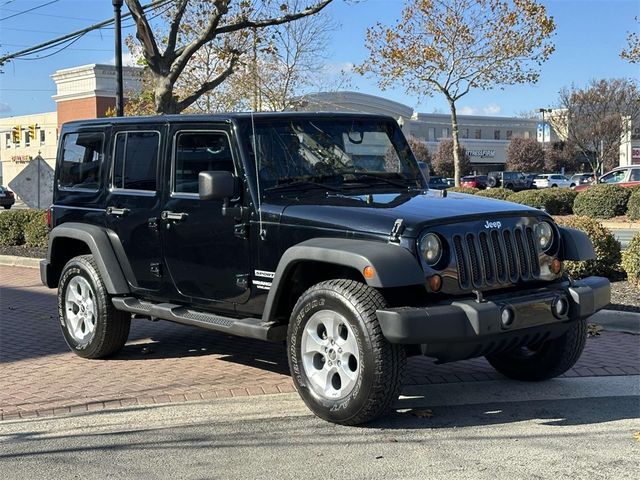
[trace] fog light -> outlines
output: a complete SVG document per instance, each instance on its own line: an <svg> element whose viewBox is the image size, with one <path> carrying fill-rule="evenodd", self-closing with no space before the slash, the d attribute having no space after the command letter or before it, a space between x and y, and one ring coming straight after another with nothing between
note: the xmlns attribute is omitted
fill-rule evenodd
<svg viewBox="0 0 640 480"><path fill-rule="evenodd" d="M554 310L557 317L561 317L566 315L567 314L569 309L569 305L567 299L563 297L560 297L554 300Z"/></svg>
<svg viewBox="0 0 640 480"><path fill-rule="evenodd" d="M553 274L559 274L562 268L562 263L561 261L557 259L553 259L550 266L550 269Z"/></svg>
<svg viewBox="0 0 640 480"><path fill-rule="evenodd" d="M429 286L432 292L437 292L441 289L442 285L442 279L440 275L436 274L436 275L431 276L429 280Z"/></svg>
<svg viewBox="0 0 640 480"><path fill-rule="evenodd" d="M502 311L501 316L501 320L502 326L506 328L510 326L513 322L515 318L515 314L513 310L509 307L505 307Z"/></svg>

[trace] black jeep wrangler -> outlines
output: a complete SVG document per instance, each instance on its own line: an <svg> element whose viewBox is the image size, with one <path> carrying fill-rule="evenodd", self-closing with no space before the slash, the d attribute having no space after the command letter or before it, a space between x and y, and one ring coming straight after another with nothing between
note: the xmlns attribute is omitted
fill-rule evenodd
<svg viewBox="0 0 640 480"><path fill-rule="evenodd" d="M575 281L563 274L562 261L591 259L595 253L588 238L579 231L558 227L546 213L522 205L430 189L397 123L392 118L374 115L286 113L103 119L65 124L62 128L56 170L48 257L41 265L42 282L58 289L59 324L70 348L84 358L102 358L113 354L126 343L132 316L170 321L267 341L286 342L292 378L302 398L316 415L333 422L356 425L380 416L399 397L407 355L427 355L442 363L484 355L499 372L519 380L541 380L558 376L575 364L586 340L586 318L610 302L609 280L596 277Z"/></svg>
<svg viewBox="0 0 640 480"><path fill-rule="evenodd" d="M489 188L502 187L512 190L516 192L529 189L536 189L535 185L533 181L534 176L529 176L521 172L510 172L494 171L488 173L487 180L487 184Z"/></svg>

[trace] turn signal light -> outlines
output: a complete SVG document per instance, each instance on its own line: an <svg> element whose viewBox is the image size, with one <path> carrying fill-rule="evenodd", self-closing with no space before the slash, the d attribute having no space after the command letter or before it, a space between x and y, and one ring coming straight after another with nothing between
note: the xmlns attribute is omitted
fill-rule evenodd
<svg viewBox="0 0 640 480"><path fill-rule="evenodd" d="M442 277L438 274L431 276L429 279L429 286L432 292L439 292L442 286Z"/></svg>
<svg viewBox="0 0 640 480"><path fill-rule="evenodd" d="M371 266L366 266L363 270L363 274L366 279L370 279L374 277L375 275L375 269Z"/></svg>
<svg viewBox="0 0 640 480"><path fill-rule="evenodd" d="M562 268L562 263L561 261L557 259L553 259L551 263L550 268L551 272L555 274L559 274Z"/></svg>

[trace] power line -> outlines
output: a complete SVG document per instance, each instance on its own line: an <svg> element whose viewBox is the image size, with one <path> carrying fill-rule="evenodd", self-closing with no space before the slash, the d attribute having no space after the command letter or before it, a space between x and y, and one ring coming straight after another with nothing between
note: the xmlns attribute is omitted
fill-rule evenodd
<svg viewBox="0 0 640 480"><path fill-rule="evenodd" d="M0 18L0 21L3 21L21 15L25 14L44 7L58 2L60 0L52 0L48 2L31 8L26 10L15 13L6 17Z"/></svg>

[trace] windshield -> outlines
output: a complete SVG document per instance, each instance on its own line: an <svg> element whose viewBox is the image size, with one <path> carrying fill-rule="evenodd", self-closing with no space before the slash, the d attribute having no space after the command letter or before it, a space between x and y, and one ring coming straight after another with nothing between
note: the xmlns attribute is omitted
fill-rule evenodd
<svg viewBox="0 0 640 480"><path fill-rule="evenodd" d="M254 127L251 123L245 124L246 149L257 165L261 190L266 192L282 187L306 187L312 184L344 188L370 188L375 185L396 190L424 186L423 175L396 123L377 120L329 119L300 119L256 121Z"/></svg>

